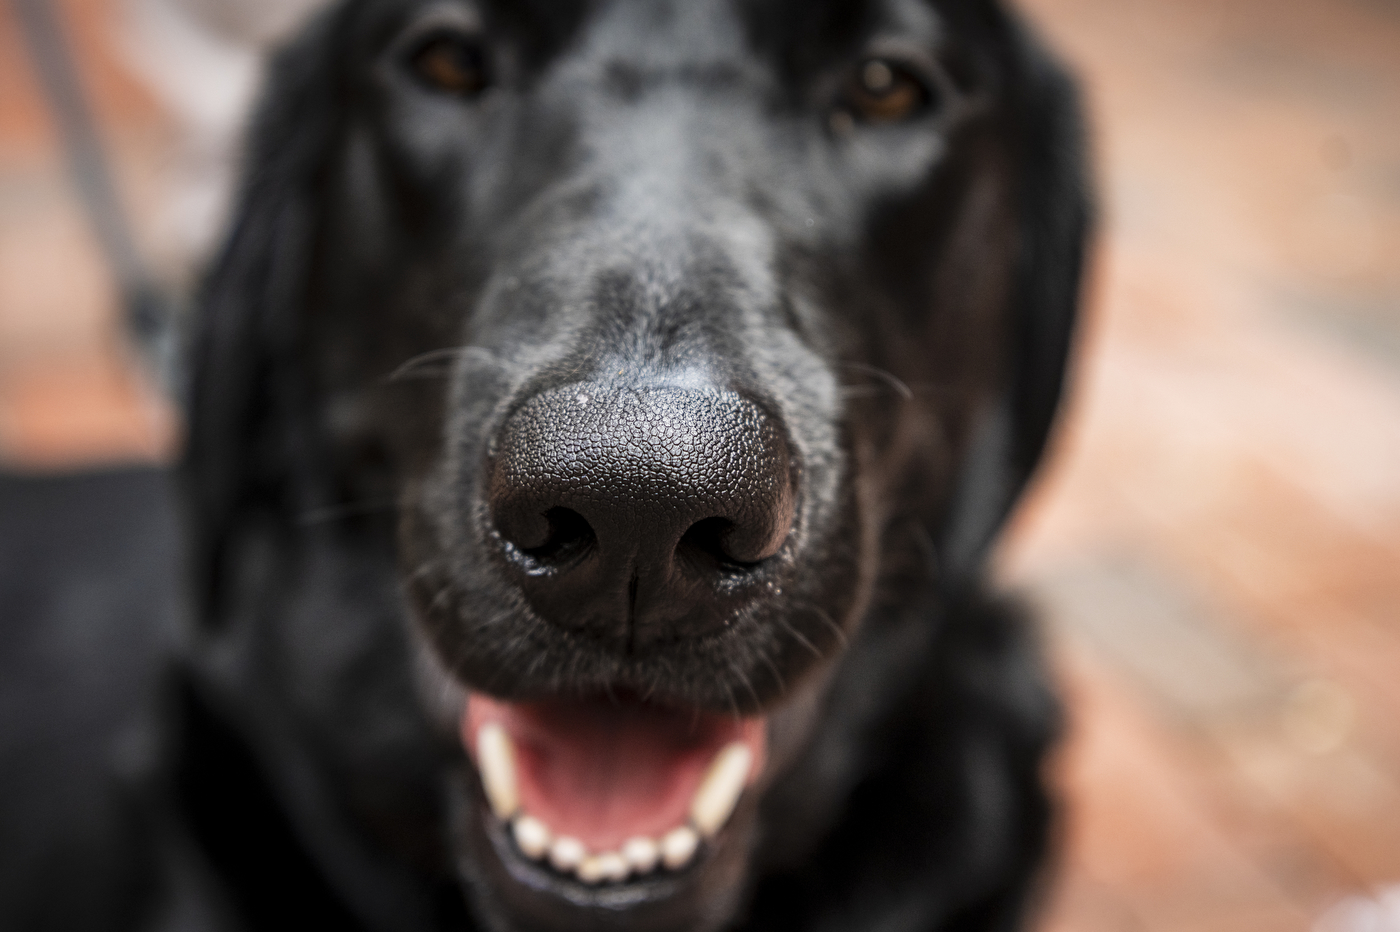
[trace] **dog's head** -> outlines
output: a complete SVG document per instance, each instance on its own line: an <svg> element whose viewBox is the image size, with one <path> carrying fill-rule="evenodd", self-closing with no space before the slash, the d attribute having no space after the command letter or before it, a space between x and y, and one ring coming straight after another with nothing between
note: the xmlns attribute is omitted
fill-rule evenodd
<svg viewBox="0 0 1400 932"><path fill-rule="evenodd" d="M355 774L335 784L368 825L393 808L365 787L394 764L367 764L360 709L372 682L415 676L424 717L451 747L438 766L450 785L442 817L476 912L500 929L711 929L724 923L740 901L756 850L798 851L813 830L765 822L764 806L832 717L875 714L829 706L885 580L921 604L965 584L1038 458L1058 396L1075 297L1085 216L1073 108L1063 80L991 0L568 0L355 0L334 11L279 57L255 132L237 226L212 279L200 338L191 447L209 626L283 625L275 665L325 767ZM397 605L371 590L395 536L398 572L409 648L364 649L397 638ZM815 788L834 808L853 778L846 772ZM878 708L889 684L870 682L863 694Z"/></svg>

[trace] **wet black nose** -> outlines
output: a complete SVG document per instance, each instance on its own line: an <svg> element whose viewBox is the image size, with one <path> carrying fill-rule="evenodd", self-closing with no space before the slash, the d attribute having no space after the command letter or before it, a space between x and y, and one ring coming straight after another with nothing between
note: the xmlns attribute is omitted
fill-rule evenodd
<svg viewBox="0 0 1400 932"><path fill-rule="evenodd" d="M732 391L654 387L608 387L579 384L538 394L506 421L497 440L489 495L493 517L519 586L537 614L554 623L630 647L700 635L725 626L745 603L762 596L761 564L780 550L792 527L794 508L792 464L782 430L759 406Z"/></svg>

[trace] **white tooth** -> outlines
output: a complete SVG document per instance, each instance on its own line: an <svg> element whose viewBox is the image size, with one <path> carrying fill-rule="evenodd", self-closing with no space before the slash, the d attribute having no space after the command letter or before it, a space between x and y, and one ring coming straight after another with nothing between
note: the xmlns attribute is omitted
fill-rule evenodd
<svg viewBox="0 0 1400 932"><path fill-rule="evenodd" d="M584 883L592 885L602 882L605 878L604 867L600 856L590 856L584 858L577 866L575 871L577 878Z"/></svg>
<svg viewBox="0 0 1400 932"><path fill-rule="evenodd" d="M550 846L548 855L550 864L557 870L564 873L571 872L581 864L585 858L587 853L583 844L576 838L565 836L554 840Z"/></svg>
<svg viewBox="0 0 1400 932"><path fill-rule="evenodd" d="M628 864L621 854L614 852L606 852L595 857L604 880L614 882L620 882L626 879L630 872Z"/></svg>
<svg viewBox="0 0 1400 932"><path fill-rule="evenodd" d="M547 826L538 819L528 815L523 815L516 818L513 823L513 833L517 846L528 857L534 860L541 860L549 850L552 840L552 834Z"/></svg>
<svg viewBox="0 0 1400 932"><path fill-rule="evenodd" d="M690 811L692 824L705 837L711 837L728 821L744 789L753 759L752 751L744 743L734 742L723 748L715 758L693 798Z"/></svg>
<svg viewBox="0 0 1400 932"><path fill-rule="evenodd" d="M671 830L660 841L660 853L663 864L669 869L676 870L686 865L693 858L699 843L699 838L695 831L684 826Z"/></svg>
<svg viewBox="0 0 1400 932"><path fill-rule="evenodd" d="M631 869L639 874L645 874L651 872L656 866L660 857L660 852L657 844L653 839L639 836L627 840L622 847L621 854Z"/></svg>
<svg viewBox="0 0 1400 932"><path fill-rule="evenodd" d="M482 726L477 735L477 762L486 796L494 814L501 820L509 820L519 808L514 749L510 738L502 726L496 723L489 723Z"/></svg>

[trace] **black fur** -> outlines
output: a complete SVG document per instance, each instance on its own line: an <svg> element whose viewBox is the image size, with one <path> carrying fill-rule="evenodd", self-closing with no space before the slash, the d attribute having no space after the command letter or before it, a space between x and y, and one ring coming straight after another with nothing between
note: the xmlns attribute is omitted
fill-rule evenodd
<svg viewBox="0 0 1400 932"><path fill-rule="evenodd" d="M1012 16L992 0L486 2L350 0L278 56L253 133L235 229L210 279L197 339L188 478L200 627L181 694L178 806L229 928L500 929L997 930L1019 927L1045 850L1049 806L1037 770L1056 729L1056 710L1025 618L983 591L984 554L1040 458L1060 394L1089 216L1073 87ZM502 426L528 403L569 386L639 396L690 378L752 400L786 433L799 490L793 535L742 580L753 588L718 633L660 632L638 651L541 617L495 533L487 484ZM621 691L693 707L771 715L772 775L741 808L716 854L680 881L627 904L520 887L497 857L454 727L462 683L509 698ZM894 126L841 126L828 119L843 79L867 54L911 54L945 77L943 105ZM493 86L473 100L450 97L415 84L405 62L416 40L442 21L485 36Z"/></svg>
<svg viewBox="0 0 1400 932"><path fill-rule="evenodd" d="M178 521L169 472L151 467L125 467L43 476L0 473L0 703L0 927L9 930L119 930L145 924L158 870L157 847L142 785L146 775L158 764L161 669L176 649L181 611L178 580Z"/></svg>

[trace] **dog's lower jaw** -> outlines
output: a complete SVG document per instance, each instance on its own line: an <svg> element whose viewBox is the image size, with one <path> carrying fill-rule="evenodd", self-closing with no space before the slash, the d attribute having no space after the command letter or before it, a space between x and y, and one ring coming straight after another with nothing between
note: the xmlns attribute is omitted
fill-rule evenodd
<svg viewBox="0 0 1400 932"><path fill-rule="evenodd" d="M823 697L838 663L827 663L761 720L752 720L747 729L762 728L764 749L754 763L755 777L742 791L730 817L705 835L691 859L671 869L659 863L653 871L635 872L624 882L587 882L526 853L512 832L513 820L500 817L481 776L480 761L465 757L447 774L448 832L454 865L469 908L481 927L497 932L573 932L594 929L609 932L710 932L732 926L751 891L763 796L803 749L819 719ZM451 721L461 721L471 693L446 674L428 645L421 642L419 687L424 697L438 700L438 708L428 712L442 730ZM717 756L735 745L731 740Z"/></svg>
<svg viewBox="0 0 1400 932"><path fill-rule="evenodd" d="M453 773L449 781L451 831L457 867L472 914L482 926L495 932L678 932L715 932L728 926L742 904L758 805L752 797L743 798L731 819L683 871L658 873L635 883L592 886L539 865L520 852L505 823L494 816L469 765L465 765Z"/></svg>
<svg viewBox="0 0 1400 932"><path fill-rule="evenodd" d="M587 885L647 882L657 871L684 872L700 850L724 828L743 795L762 773L767 749L766 722L761 718L738 719L618 697L565 698L533 703L510 703L472 692L462 716L461 739L473 762L494 823L508 824L516 848L528 858Z"/></svg>

